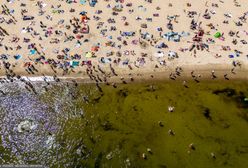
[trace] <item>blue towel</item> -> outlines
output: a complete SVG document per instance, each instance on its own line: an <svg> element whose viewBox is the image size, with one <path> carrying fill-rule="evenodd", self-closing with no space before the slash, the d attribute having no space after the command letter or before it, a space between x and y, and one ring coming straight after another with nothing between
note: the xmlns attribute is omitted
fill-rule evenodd
<svg viewBox="0 0 248 168"><path fill-rule="evenodd" d="M86 0L80 0L80 4L84 5L85 3L86 5Z"/></svg>

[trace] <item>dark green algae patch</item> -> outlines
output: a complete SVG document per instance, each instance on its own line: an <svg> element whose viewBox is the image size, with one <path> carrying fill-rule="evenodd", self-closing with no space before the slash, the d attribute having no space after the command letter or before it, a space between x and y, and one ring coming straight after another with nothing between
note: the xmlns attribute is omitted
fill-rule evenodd
<svg viewBox="0 0 248 168"><path fill-rule="evenodd" d="M88 84L80 84L78 87L70 86L70 94L67 96L71 99L72 106L68 107L66 105L62 108L73 116L64 121L63 129L56 134L56 142L62 146L59 152L64 156L56 161L52 167L62 167L66 165L70 167L97 167L101 168L118 167L146 168L195 167L203 168L222 167L248 167L248 103L246 99L248 96L248 82L244 81L203 81L199 83L192 82L188 84L188 88L184 87L181 82L174 81L170 82L155 82L124 84L119 84L116 89L111 86L102 86L103 93L99 92L94 85ZM65 86L53 86L49 92L40 95L40 99L53 107L53 100L54 94L60 94ZM176 107L173 112L168 112L168 106ZM83 112L80 115L72 114L82 108ZM169 134L169 129L173 132ZM80 152L76 149L80 148Z"/></svg>

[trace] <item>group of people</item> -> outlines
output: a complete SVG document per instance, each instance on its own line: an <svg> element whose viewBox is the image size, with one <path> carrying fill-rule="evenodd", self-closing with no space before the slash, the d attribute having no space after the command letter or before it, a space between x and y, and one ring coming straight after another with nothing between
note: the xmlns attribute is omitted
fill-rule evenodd
<svg viewBox="0 0 248 168"><path fill-rule="evenodd" d="M109 84L108 79L119 75L122 81L126 82L122 76L128 76L132 82L135 76L141 72L168 71L167 67L176 68L176 72L168 72L170 79L175 80L180 74L185 60L190 60L193 64L201 59L207 64L226 62L230 59L231 64L236 68L247 61L245 50L247 43L246 39L248 34L243 27L245 27L248 14L243 6L236 0L232 1L239 14L235 16L227 9L223 15L223 20L214 18L220 13L218 9L227 3L223 1L215 2L207 1L203 6L202 3L180 2L183 7L181 12L177 3L163 3L150 0L136 1L125 0L79 1L58 0L53 2L44 0L34 1L5 0L1 2L0 29L0 69L9 78L16 71L18 75L34 75L39 76L43 74L48 75L81 77L86 75L97 84L103 82ZM205 12L201 13L200 8L204 8ZM201 54L210 59L201 58ZM210 74L214 80L216 75ZM225 73L224 78L229 79ZM163 14L168 11L167 16ZM195 9L199 5L199 10Z"/></svg>

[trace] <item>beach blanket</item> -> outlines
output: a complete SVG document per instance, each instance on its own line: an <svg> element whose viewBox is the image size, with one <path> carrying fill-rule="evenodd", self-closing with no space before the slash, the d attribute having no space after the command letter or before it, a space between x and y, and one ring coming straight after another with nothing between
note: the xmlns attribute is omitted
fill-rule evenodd
<svg viewBox="0 0 248 168"><path fill-rule="evenodd" d="M86 5L86 0L80 0L80 4L84 5L85 3Z"/></svg>

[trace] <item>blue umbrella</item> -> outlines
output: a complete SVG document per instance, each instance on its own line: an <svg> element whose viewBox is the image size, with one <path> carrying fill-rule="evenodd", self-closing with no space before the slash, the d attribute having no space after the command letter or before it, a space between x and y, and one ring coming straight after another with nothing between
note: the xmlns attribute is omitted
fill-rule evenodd
<svg viewBox="0 0 248 168"><path fill-rule="evenodd" d="M14 58L17 60L19 60L22 56L18 54L19 55L15 55Z"/></svg>
<svg viewBox="0 0 248 168"><path fill-rule="evenodd" d="M31 51L30 49L30 55L32 55L36 54L36 50L32 49Z"/></svg>
<svg viewBox="0 0 248 168"><path fill-rule="evenodd" d="M91 7L94 7L96 5L97 1L98 0L90 0L89 3Z"/></svg>
<svg viewBox="0 0 248 168"><path fill-rule="evenodd" d="M86 15L88 13L84 11L83 11L79 13L81 14L79 15Z"/></svg>

